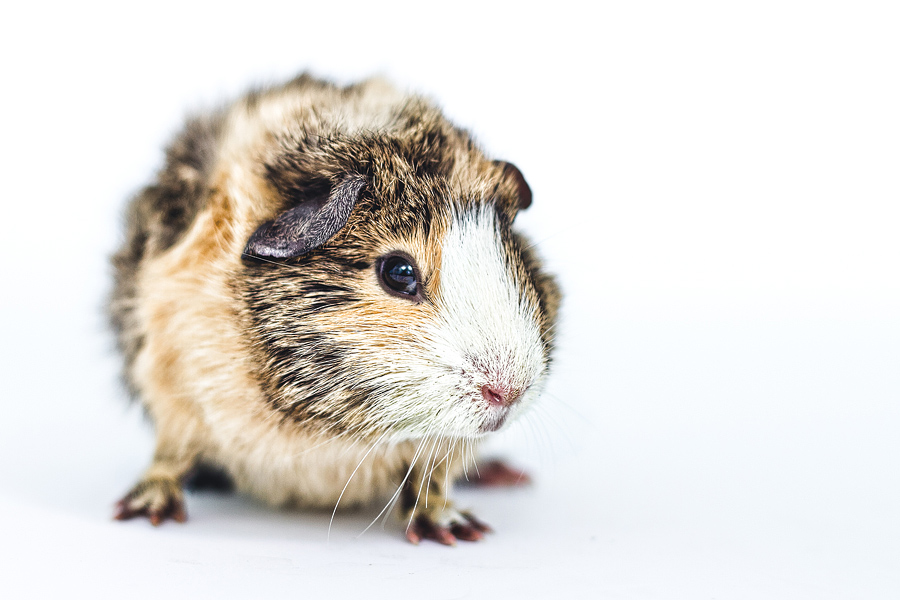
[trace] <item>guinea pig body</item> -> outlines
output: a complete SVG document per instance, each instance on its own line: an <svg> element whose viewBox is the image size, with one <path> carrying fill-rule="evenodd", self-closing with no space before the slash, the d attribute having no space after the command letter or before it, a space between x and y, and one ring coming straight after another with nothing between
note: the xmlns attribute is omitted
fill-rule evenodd
<svg viewBox="0 0 900 600"><path fill-rule="evenodd" d="M117 516L184 520L181 485L197 465L213 465L227 472L239 490L274 504L324 508L357 506L382 499L400 501L409 539L478 539L485 527L470 515L458 513L447 499L453 481L471 468L479 440L513 419L539 396L548 371L559 293L525 240L510 228L517 211L531 203L531 192L516 167L487 159L466 132L450 124L431 103L374 80L343 88L303 76L283 86L252 93L219 112L192 120L169 149L164 169L129 205L126 242L113 259L116 277L110 312L125 359L125 379L154 422L158 440L151 467L119 505Z"/></svg>

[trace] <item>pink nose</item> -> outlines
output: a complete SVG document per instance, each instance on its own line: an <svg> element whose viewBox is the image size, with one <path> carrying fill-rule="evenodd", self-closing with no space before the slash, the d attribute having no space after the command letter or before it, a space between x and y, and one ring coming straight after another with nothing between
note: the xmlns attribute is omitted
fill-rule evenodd
<svg viewBox="0 0 900 600"><path fill-rule="evenodd" d="M508 406L514 403L518 398L520 394L520 390L509 389L504 387L489 385L484 385L481 389L483 398L491 405L498 406Z"/></svg>

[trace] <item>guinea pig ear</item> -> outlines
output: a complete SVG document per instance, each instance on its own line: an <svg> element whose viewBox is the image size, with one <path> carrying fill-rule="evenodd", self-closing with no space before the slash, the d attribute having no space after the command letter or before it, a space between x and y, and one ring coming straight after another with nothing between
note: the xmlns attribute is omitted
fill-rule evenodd
<svg viewBox="0 0 900 600"><path fill-rule="evenodd" d="M530 188L520 170L514 164L503 161L494 161L498 166L502 168L503 173L503 177L507 179L513 183L518 193L518 200L517 209L521 210L526 209L532 204L532 193Z"/></svg>
<svg viewBox="0 0 900 600"><path fill-rule="evenodd" d="M354 174L346 177L331 189L330 193L321 197L306 200L297 206L282 213L274 220L266 222L257 229L250 238L244 250L245 255L257 258L279 260L299 257L322 245L330 239L345 225L366 181L363 176Z"/></svg>

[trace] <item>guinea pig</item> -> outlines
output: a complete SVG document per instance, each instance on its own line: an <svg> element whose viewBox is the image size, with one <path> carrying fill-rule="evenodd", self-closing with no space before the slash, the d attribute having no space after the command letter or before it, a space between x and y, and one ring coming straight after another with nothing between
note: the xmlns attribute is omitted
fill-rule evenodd
<svg viewBox="0 0 900 600"><path fill-rule="evenodd" d="M432 539L445 544L481 539L489 527L448 500L452 483L463 478L491 483L515 480L523 475L497 461L480 470L475 460L480 440L516 418L540 396L549 368L560 293L527 240L511 228L517 212L530 206L532 194L520 171L510 163L488 159L467 131L451 124L429 100L400 92L378 78L342 87L304 75L280 86L254 91L218 111L191 119L171 145L156 180L137 194L128 207L125 241L113 258L114 283L109 312L124 359L124 380L155 426L156 446L150 467L117 506L115 518L185 521L183 487L193 473L214 469L227 475L237 490L275 505L336 509L386 502L384 512L396 506L410 542Z"/></svg>

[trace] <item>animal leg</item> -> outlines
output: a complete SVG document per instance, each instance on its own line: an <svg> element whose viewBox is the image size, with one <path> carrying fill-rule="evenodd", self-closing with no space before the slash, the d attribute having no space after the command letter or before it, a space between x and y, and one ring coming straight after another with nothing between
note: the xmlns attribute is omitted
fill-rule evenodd
<svg viewBox="0 0 900 600"><path fill-rule="evenodd" d="M491 528L467 512L457 510L448 498L450 483L453 479L448 472L448 459L439 464L418 466L412 469L412 475L405 484L402 493L402 517L406 526L406 538L415 545L426 539L430 539L445 545L455 545L457 540L474 541L482 539L485 533L491 532Z"/></svg>
<svg viewBox="0 0 900 600"><path fill-rule="evenodd" d="M114 518L118 520L125 520L141 516L146 517L155 526L168 519L183 523L187 519L182 488L183 479L196 465L199 453L197 447L176 435L165 435L160 428L156 448L152 463L136 485L117 503Z"/></svg>

